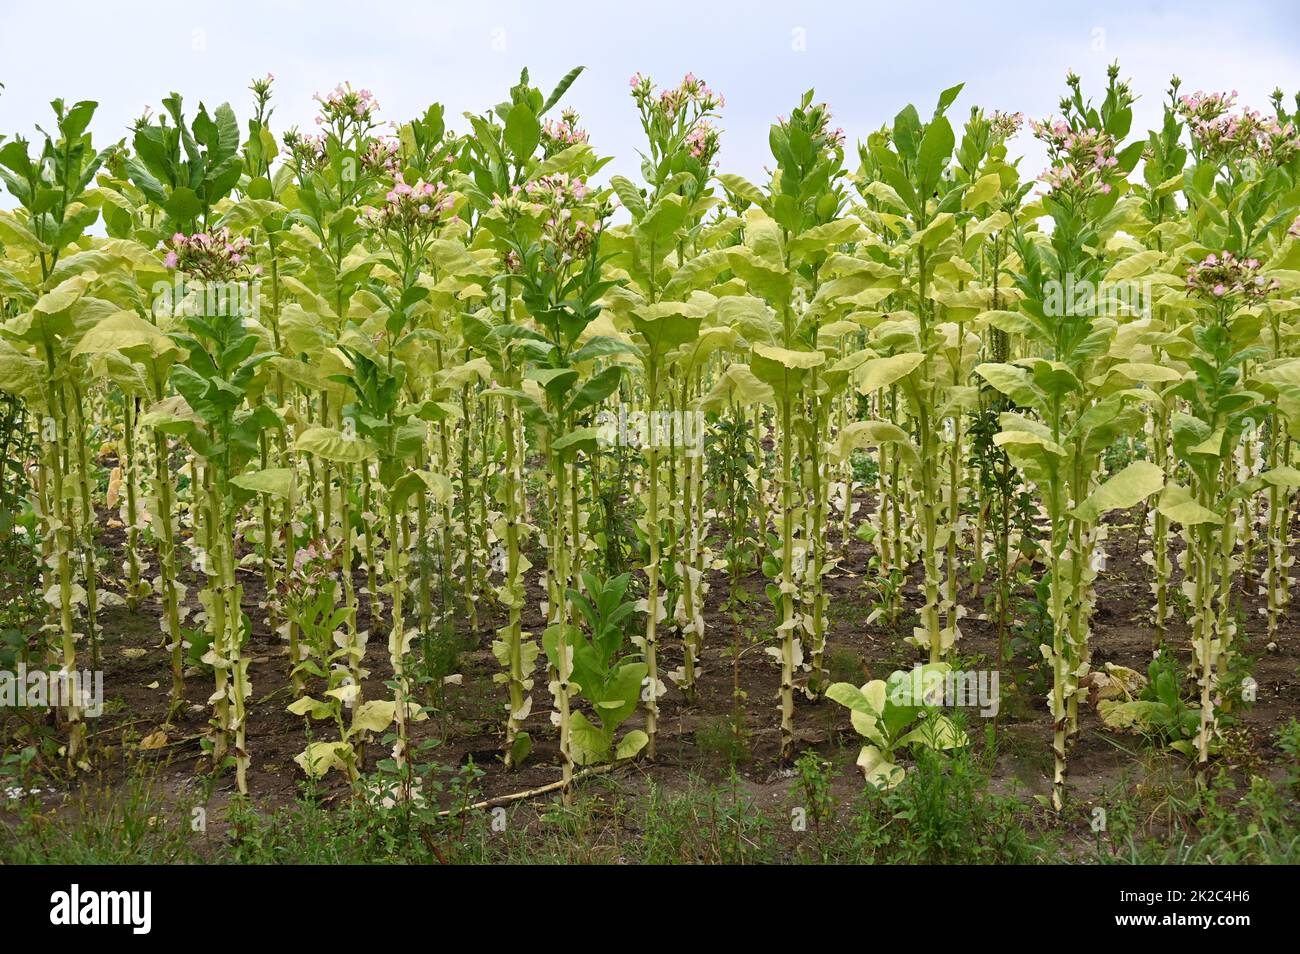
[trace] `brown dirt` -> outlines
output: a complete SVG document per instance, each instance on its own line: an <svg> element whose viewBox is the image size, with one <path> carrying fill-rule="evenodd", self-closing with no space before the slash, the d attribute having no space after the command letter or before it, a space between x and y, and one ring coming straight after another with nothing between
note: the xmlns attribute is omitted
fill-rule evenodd
<svg viewBox="0 0 1300 954"><path fill-rule="evenodd" d="M491 680L499 669L488 647L504 616L481 602L478 634L467 634L463 616L457 622L471 647L459 655L463 684L446 688L446 707L412 729L413 741L446 736L434 759L454 765L471 759L486 772L480 783L484 797L490 798L543 785L559 779L557 734L550 724L551 701L542 670L536 673L532 713L526 723L535 747L526 765L509 773L501 765L503 689ZM732 713L734 627L722 608L727 589L724 575L713 573L706 608L707 631L696 698L689 702L672 682L662 702L657 758L619 771L625 777L650 776L669 788L684 785L691 775L720 778L730 766L716 746L699 744L702 735L726 724ZM249 791L257 804L270 808L292 801L302 775L292 760L307 742L304 720L287 712L290 679L287 646L271 633L257 604L265 594L259 570L240 571L253 630L247 647L253 692L248 712ZM107 712L91 729L101 738L140 738L164 724L170 678L166 652L159 648L159 607L151 601L134 611L115 606L101 611ZM1109 567L1098 579L1092 641L1095 667L1109 661L1144 671L1153 651L1148 570L1138 557L1147 544L1137 539L1135 515L1119 515L1108 542ZM1300 615L1295 604L1283 621L1277 652L1264 651L1262 601L1252 589L1241 594L1246 618L1242 648L1254 661L1259 701L1240 715L1242 741L1234 758L1253 763L1277 758L1272 732L1300 712ZM852 538L843 549L840 567L826 582L831 595L827 658L858 659L857 683L912 664L916 652L901 641L913 624L906 611L897 629L865 622L872 608L867 565L871 547ZM779 762L778 666L757 646L743 653L738 664L749 753L737 768L751 794L781 798L789 789L791 772ZM1012 691L998 722L1004 743L994 776L995 790L1042 794L1050 789L1050 723L1042 697L1027 698ZM1094 797L1135 771L1142 740L1105 731L1090 708L1081 708L1081 732L1071 754L1069 782L1076 797ZM845 710L833 703L809 701L798 693L795 716L797 748L815 747L840 769L836 792L852 793L862 786L853 764L858 747ZM167 729L169 746L140 756L168 760L167 776L180 790L207 769L198 740L206 725L210 685L204 676L187 679L188 711ZM967 584L961 598L971 613L961 623L960 657L973 666L997 658L995 625L977 618L984 605ZM742 583L753 599L742 612L748 633L770 636L773 626L760 573L751 573ZM372 632L364 663L371 672L364 689L367 698L387 694L381 682L390 675L383 633ZM541 554L534 554L523 628L538 635L545 624L539 612ZM680 640L668 634L661 641L661 672L681 664ZM1174 619L1168 640L1187 660L1186 620ZM110 566L120 564L121 532L107 529L99 542L111 549ZM334 772L321 786L328 797L343 796L347 783ZM214 805L219 806L234 789L233 772L216 784ZM920 605L914 578L905 589L908 611ZM969 724L974 742L982 745L984 726L976 715ZM382 746L371 742L365 754L369 768L382 753ZM193 602L198 581L186 570L189 599ZM327 737L331 727L317 723L315 738ZM639 711L623 729L643 726ZM125 649L146 649L145 655L128 659ZM1008 694L1011 674L1003 672L1003 693ZM361 626L370 624L362 597Z"/></svg>

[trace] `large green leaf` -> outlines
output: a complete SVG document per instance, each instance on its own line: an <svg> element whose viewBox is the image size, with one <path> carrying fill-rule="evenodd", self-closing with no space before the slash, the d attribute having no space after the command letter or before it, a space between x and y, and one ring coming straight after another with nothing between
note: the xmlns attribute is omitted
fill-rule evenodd
<svg viewBox="0 0 1300 954"><path fill-rule="evenodd" d="M291 494L293 486L293 468L283 468L272 468L244 473L232 478L231 483L237 487L255 493L263 493L287 499Z"/></svg>
<svg viewBox="0 0 1300 954"><path fill-rule="evenodd" d="M867 395L896 382L916 370L925 360L925 353L911 352L866 360L852 373L854 384L860 394Z"/></svg>
<svg viewBox="0 0 1300 954"><path fill-rule="evenodd" d="M1113 476L1091 493L1087 499L1074 510L1075 516L1086 523L1095 523L1099 516L1111 510L1131 508L1147 497L1161 490L1164 486L1164 473L1158 465L1147 461L1135 461Z"/></svg>
<svg viewBox="0 0 1300 954"><path fill-rule="evenodd" d="M375 447L358 436L348 436L337 430L320 426L309 428L299 435L294 444L294 451L310 453L324 460L339 463L357 463L374 457L377 451Z"/></svg>

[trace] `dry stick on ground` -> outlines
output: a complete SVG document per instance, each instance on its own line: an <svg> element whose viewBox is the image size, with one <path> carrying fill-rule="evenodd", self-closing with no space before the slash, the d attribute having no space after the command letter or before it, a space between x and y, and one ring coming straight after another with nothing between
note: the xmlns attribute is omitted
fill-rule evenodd
<svg viewBox="0 0 1300 954"><path fill-rule="evenodd" d="M633 760L625 759L593 767L576 773L567 783L564 779L535 788L488 799L460 808L443 810L438 813L438 817L449 817L468 810L482 810L528 799L562 789L567 784L572 784L587 778L607 773L618 767L629 764Z"/></svg>

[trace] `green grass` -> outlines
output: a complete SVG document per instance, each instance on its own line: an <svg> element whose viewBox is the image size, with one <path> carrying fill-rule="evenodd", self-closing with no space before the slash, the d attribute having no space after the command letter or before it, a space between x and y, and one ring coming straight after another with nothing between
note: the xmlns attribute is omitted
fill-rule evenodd
<svg viewBox="0 0 1300 954"><path fill-rule="evenodd" d="M206 833L192 826L201 791L165 791L158 768L139 766L123 784L86 780L66 801L51 808L47 795L8 801L0 812L0 863L248 863L252 864L495 863L574 864L588 863L707 864L768 863L994 864L1071 862L1130 863L1300 863L1300 811L1288 784L1257 777L1237 787L1224 773L1204 792L1184 770L1150 771L1139 785L1129 778L1092 803L1079 805L1058 824L1030 798L990 792L986 757L961 749L947 754L920 751L904 782L887 793L853 786L849 796L831 764L809 756L780 799L732 773L718 782L694 777L672 789L644 776L594 778L577 789L572 807L540 798L489 811L472 810L444 817L431 805L395 810L371 806L362 799L325 801L308 785L293 803L270 811L238 798L210 816ZM444 788L462 806L478 798L472 773ZM1096 804L1106 807L1108 826L1102 833L1090 833L1087 821Z"/></svg>

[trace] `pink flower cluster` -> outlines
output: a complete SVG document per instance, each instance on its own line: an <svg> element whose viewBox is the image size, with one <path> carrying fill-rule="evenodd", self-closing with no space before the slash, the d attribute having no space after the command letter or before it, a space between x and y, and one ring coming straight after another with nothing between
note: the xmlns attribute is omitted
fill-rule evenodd
<svg viewBox="0 0 1300 954"><path fill-rule="evenodd" d="M377 207L369 207L365 213L365 219L370 226L381 231L401 231L416 232L429 230L439 223L444 213L453 208L454 202L442 183L434 184L419 179L413 186L399 179L386 194L384 203Z"/></svg>
<svg viewBox="0 0 1300 954"><path fill-rule="evenodd" d="M1206 93L1202 91L1191 94L1184 94L1178 97L1176 111L1189 123L1201 123L1213 121L1231 110L1235 104L1237 96L1237 90L1226 93L1222 92Z"/></svg>
<svg viewBox="0 0 1300 954"><path fill-rule="evenodd" d="M990 127L995 136L1004 140L1017 134L1023 125L1024 117L1022 112L1006 113L995 110L989 118Z"/></svg>
<svg viewBox="0 0 1300 954"><path fill-rule="evenodd" d="M379 110L379 104L368 89L354 90L349 82L340 84L327 94L323 95L318 93L313 97L320 106L320 112L316 117L316 124L321 125L336 125L354 122L369 122Z"/></svg>
<svg viewBox="0 0 1300 954"><path fill-rule="evenodd" d="M285 131L283 138L284 146L297 166L307 172L315 171L326 163L326 149L325 138L322 134L312 135L303 135L295 127Z"/></svg>
<svg viewBox="0 0 1300 954"><path fill-rule="evenodd" d="M1053 191L1068 192L1080 197L1086 197L1098 193L1107 194L1112 190L1113 182L1122 177L1115 152L1116 144L1112 135L1091 127L1076 129L1062 119L1052 121L1029 121L1034 136L1046 144L1051 165L1038 178Z"/></svg>
<svg viewBox="0 0 1300 954"><path fill-rule="evenodd" d="M158 245L159 249L165 249L164 264L169 268L209 281L227 281L248 271L252 258L250 240L244 237L233 236L226 227L188 235L178 231ZM252 268L253 274L261 274L261 266Z"/></svg>
<svg viewBox="0 0 1300 954"><path fill-rule="evenodd" d="M590 189L582 179L559 173L539 177L522 185L522 192L531 200L549 205L553 204L568 207L572 207L584 201L590 193Z"/></svg>
<svg viewBox="0 0 1300 954"><path fill-rule="evenodd" d="M336 557L334 552L322 544L313 541L306 546L296 550L291 571L284 576L283 595L290 606L309 603L326 583L334 582L336 574Z"/></svg>
<svg viewBox="0 0 1300 954"><path fill-rule="evenodd" d="M1300 216L1299 214L1288 230L1289 235L1300 240Z"/></svg>
<svg viewBox="0 0 1300 954"><path fill-rule="evenodd" d="M382 137L371 140L361 158L361 164L366 171L376 175L384 173L394 175L398 172L400 143L395 137Z"/></svg>
<svg viewBox="0 0 1300 954"><path fill-rule="evenodd" d="M685 137L685 144L689 150L691 155L707 167L714 163L720 147L720 133L713 125L706 120L700 120Z"/></svg>
<svg viewBox="0 0 1300 954"><path fill-rule="evenodd" d="M1176 109L1187 123L1191 137L1204 155L1217 159L1250 157L1261 163L1287 164L1300 152L1300 133L1293 122L1282 123L1276 118L1265 118L1258 111L1244 108L1234 113L1238 92L1234 91L1206 93L1200 91L1179 97Z"/></svg>
<svg viewBox="0 0 1300 954"><path fill-rule="evenodd" d="M1288 165L1300 152L1300 132L1294 122L1289 121L1283 124L1275 118L1262 122L1258 128L1255 143L1256 156L1260 161L1279 165Z"/></svg>
<svg viewBox="0 0 1300 954"><path fill-rule="evenodd" d="M679 86L661 91L656 99L654 92L654 85L650 78L638 73L633 74L629 81L633 96L639 105L653 107L670 119L674 119L689 105L695 105L701 114L725 107L725 96L711 89L707 84L692 73L686 74Z"/></svg>
<svg viewBox="0 0 1300 954"><path fill-rule="evenodd" d="M542 208L546 215L543 224L542 240L555 249L558 262L563 265L586 257L600 234L603 225L597 212L588 202L592 191L582 179L562 174L553 174L530 181L523 186L520 194L516 197Z"/></svg>
<svg viewBox="0 0 1300 954"><path fill-rule="evenodd" d="M1209 300L1219 300L1240 297L1248 301L1258 301L1281 286L1277 279L1271 281L1260 273L1261 263L1255 258L1242 259L1225 250L1220 253L1210 253L1202 262L1189 265L1186 277L1187 289Z"/></svg>
<svg viewBox="0 0 1300 954"><path fill-rule="evenodd" d="M578 126L579 116L574 109L564 109L560 121L546 120L542 128L542 140L545 151L548 155L578 143L588 142L588 132Z"/></svg>

